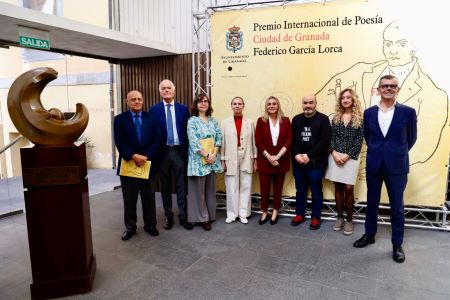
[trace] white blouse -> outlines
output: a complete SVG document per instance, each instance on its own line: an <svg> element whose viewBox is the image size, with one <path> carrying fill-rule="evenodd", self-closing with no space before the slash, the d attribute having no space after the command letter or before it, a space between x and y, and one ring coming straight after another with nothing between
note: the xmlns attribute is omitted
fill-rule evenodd
<svg viewBox="0 0 450 300"><path fill-rule="evenodd" d="M273 146L276 146L277 144L278 139L279 135L280 128L279 123L279 121L277 120L275 125L273 125L272 119L271 121L269 117L270 130L273 144Z"/></svg>

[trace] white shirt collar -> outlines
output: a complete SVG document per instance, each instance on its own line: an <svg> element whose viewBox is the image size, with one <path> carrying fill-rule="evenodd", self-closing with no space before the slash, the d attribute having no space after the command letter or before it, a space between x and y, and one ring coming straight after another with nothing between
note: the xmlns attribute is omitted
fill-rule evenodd
<svg viewBox="0 0 450 300"><path fill-rule="evenodd" d="M387 109L387 111L394 110L397 103L397 101L395 100L392 106ZM381 99L377 104L378 108L383 111L383 109L381 107Z"/></svg>
<svg viewBox="0 0 450 300"><path fill-rule="evenodd" d="M167 106L168 104L175 105L175 100L173 100L173 101L169 103L170 102L166 102L163 98L162 102L163 100L164 106Z"/></svg>

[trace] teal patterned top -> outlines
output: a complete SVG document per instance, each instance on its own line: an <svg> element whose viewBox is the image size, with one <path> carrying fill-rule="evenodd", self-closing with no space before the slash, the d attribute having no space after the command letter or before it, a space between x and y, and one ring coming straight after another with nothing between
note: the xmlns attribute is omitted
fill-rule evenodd
<svg viewBox="0 0 450 300"><path fill-rule="evenodd" d="M213 172L218 173L223 172L220 157L220 151L218 153L214 164L203 164L201 159L202 157L198 152L201 148L199 140L212 137L214 139L216 148L221 146L222 135L219 123L213 117L209 116L207 125L199 118L201 117L193 116L189 118L187 126L187 131L189 143L188 162L188 167L187 176L205 176Z"/></svg>

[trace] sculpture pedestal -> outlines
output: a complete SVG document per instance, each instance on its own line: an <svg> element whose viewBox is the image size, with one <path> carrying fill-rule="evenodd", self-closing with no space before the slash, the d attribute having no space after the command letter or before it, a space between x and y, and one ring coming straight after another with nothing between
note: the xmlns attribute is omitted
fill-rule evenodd
<svg viewBox="0 0 450 300"><path fill-rule="evenodd" d="M93 252L88 187L85 143L69 146L35 146L31 148L21 148L21 156L26 214L33 282L31 286L31 295L34 299L59 297L91 291L96 269L96 260Z"/></svg>

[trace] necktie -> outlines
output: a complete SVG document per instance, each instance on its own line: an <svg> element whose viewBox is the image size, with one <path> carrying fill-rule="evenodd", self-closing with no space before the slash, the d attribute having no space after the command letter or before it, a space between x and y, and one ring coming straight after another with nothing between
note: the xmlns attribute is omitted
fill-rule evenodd
<svg viewBox="0 0 450 300"><path fill-rule="evenodd" d="M167 115L166 119L167 125L167 143L169 146L173 146L174 144L174 138L173 127L172 116L170 108L171 108L172 104L167 104Z"/></svg>
<svg viewBox="0 0 450 300"><path fill-rule="evenodd" d="M139 119L139 115L134 115L134 123L138 139L138 140L140 144L142 140L142 134L141 127L142 127Z"/></svg>

